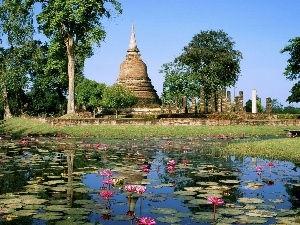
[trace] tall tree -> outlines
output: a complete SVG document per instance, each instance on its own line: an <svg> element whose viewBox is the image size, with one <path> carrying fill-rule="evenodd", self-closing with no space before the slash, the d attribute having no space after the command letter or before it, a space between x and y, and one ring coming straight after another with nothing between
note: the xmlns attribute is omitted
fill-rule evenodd
<svg viewBox="0 0 300 225"><path fill-rule="evenodd" d="M288 64L285 69L284 75L288 80L292 81L300 79L300 37L297 37L289 40L289 44L284 47L280 52L283 53L288 52L290 57L287 62ZM291 94L287 99L288 103L295 102L297 103L300 102L300 81L293 86L291 90Z"/></svg>
<svg viewBox="0 0 300 225"><path fill-rule="evenodd" d="M32 21L32 10L24 10L26 6L25 2L21 0L6 1L2 0L0 7L0 32L2 36L2 41L3 47L0 53L1 54L0 59L1 63L0 68L1 73L0 80L2 95L2 100L4 107L4 118L8 118L12 116L9 105L9 93L20 93L25 86L27 81L26 74L29 68L28 67L28 51L32 43L33 30Z"/></svg>
<svg viewBox="0 0 300 225"><path fill-rule="evenodd" d="M110 18L114 12L120 13L122 12L120 3L115 0L63 0L65 1L57 0L2 0L3 9L7 11L13 11L21 6L21 15L29 14L29 12L38 12L37 16L38 30L43 32L43 34L47 37L53 48L57 48L61 46L61 42L64 46L66 55L66 59L68 63L67 67L68 79L68 102L67 113L74 113L75 111L74 93L75 79L75 63L82 62L93 54L93 46L95 45L100 46L101 41L103 41L106 34L102 26L101 19L102 17ZM33 16L30 20L33 25L35 21ZM111 6L107 6L106 3L111 3ZM78 53L80 53L80 57L76 57ZM6 22L11 19L6 18ZM17 38L15 35L13 38Z"/></svg>
<svg viewBox="0 0 300 225"><path fill-rule="evenodd" d="M34 2L42 2L42 10L40 14L38 14L37 19L40 28L49 39L57 38L59 40L63 40L67 54L68 64L68 77L69 81L68 94L68 104L67 113L74 113L75 111L74 93L75 73L76 49L83 48L87 51L87 57L91 56L93 44L100 46L100 42L105 38L105 32L102 27L101 20L102 17L111 17L111 11L107 9L104 5L105 2L113 3L112 4L117 12L121 12L120 4L115 0L107 0L103 1L95 0L67 0L63 1L59 0L31 0Z"/></svg>
<svg viewBox="0 0 300 225"><path fill-rule="evenodd" d="M208 31L202 31L194 36L189 44L183 48L183 51L181 55L175 59L175 62L179 62L186 66L189 80L189 84L200 87L207 93L215 92L223 88L229 87L234 85L238 79L240 74L240 68L239 64L242 58L242 55L240 51L234 49L235 43L229 35L221 30L216 31L210 30Z"/></svg>

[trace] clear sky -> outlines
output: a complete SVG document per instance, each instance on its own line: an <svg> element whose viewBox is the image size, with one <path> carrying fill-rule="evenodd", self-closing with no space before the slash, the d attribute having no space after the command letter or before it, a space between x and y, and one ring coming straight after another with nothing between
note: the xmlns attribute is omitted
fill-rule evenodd
<svg viewBox="0 0 300 225"><path fill-rule="evenodd" d="M183 48L191 41L193 36L201 31L214 30L223 30L235 41L235 48L244 54L240 65L241 69L241 74L236 86L236 96L240 90L244 92L244 103L251 98L251 90L256 88L258 96L262 98L262 103L265 107L265 99L269 97L276 99L285 106L289 104L285 101L290 94L291 88L296 81L289 81L283 75L289 57L287 53L281 55L280 50L286 45L290 39L300 36L300 0L250 0L246 1L240 0L119 0L122 5L123 13L109 20L102 21L107 35L101 47L96 49L93 57L86 60L85 69L85 76L89 79L112 86L118 78L120 65L125 59L130 38L131 26L134 22L136 40L142 59L146 64L148 69L148 75L157 93L161 96L164 78L159 72L163 64L173 61L175 57L181 54ZM299 107L300 105L293 102L293 106Z"/></svg>

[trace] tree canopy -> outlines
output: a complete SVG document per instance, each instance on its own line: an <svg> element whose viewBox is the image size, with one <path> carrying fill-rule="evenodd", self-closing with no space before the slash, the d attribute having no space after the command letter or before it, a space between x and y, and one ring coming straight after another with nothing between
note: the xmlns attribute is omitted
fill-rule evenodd
<svg viewBox="0 0 300 225"><path fill-rule="evenodd" d="M102 106L108 108L110 108L114 109L116 113L116 118L118 115L118 110L131 107L135 105L137 103L138 99L134 92L133 92L128 88L122 85L118 84L114 84L114 85L106 87L104 90L102 98Z"/></svg>
<svg viewBox="0 0 300 225"><path fill-rule="evenodd" d="M87 108L85 109L89 111L95 113L96 108L101 106L102 96L104 91L106 87L106 85L102 83L99 83L95 81L84 78L81 82L76 85L75 90L75 98L76 102L79 107L81 106Z"/></svg>
<svg viewBox="0 0 300 225"><path fill-rule="evenodd" d="M0 19L2 32L6 34L10 43L21 43L28 39L32 39L37 32L42 32L45 36L49 48L47 65L45 68L45 73L55 70L58 71L57 78L63 80L68 80L68 103L67 112L71 113L75 112L74 94L76 67L79 73L83 70L84 60L93 54L93 48L95 45L100 46L100 42L104 40L106 33L102 25L101 19L104 17L109 18L115 13L117 14L122 12L120 3L115 0L62 0L13 0L2 0L0 7ZM24 32L20 36L20 30Z"/></svg>
<svg viewBox="0 0 300 225"><path fill-rule="evenodd" d="M285 69L284 75L287 79L292 81L300 79L300 36L289 40L289 44L284 47L280 52L283 53L288 52L289 54L289 58L287 61L287 65ZM287 99L288 103L295 102L297 103L300 102L300 82L297 82L292 88L290 92L291 94Z"/></svg>
<svg viewBox="0 0 300 225"><path fill-rule="evenodd" d="M189 44L183 48L182 54L175 58L174 62L163 65L161 73L165 73L165 77L164 90L168 92L168 93L163 92L163 96L172 94L173 96L178 95L178 91L183 95L188 94L194 97L200 97L200 90L202 89L206 94L219 91L223 88L229 87L234 85L238 79L240 74L240 68L239 64L242 58L242 53L234 49L235 42L224 31L220 30L216 31L210 30L208 31L202 31L194 36ZM177 79L176 76L180 79L180 86L173 88L174 86L172 79ZM206 95L207 99L210 95Z"/></svg>

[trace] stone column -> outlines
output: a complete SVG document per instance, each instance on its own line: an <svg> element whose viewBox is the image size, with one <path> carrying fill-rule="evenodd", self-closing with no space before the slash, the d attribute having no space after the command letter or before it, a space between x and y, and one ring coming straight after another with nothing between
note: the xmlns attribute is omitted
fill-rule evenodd
<svg viewBox="0 0 300 225"><path fill-rule="evenodd" d="M231 108L231 92L229 91L227 91L226 104L226 109L227 113L231 113L232 109Z"/></svg>
<svg viewBox="0 0 300 225"><path fill-rule="evenodd" d="M216 104L215 97L215 93L213 92L211 93L210 104L210 112L213 113L215 112Z"/></svg>
<svg viewBox="0 0 300 225"><path fill-rule="evenodd" d="M266 113L271 114L272 112L272 101L270 97L269 97L267 98L266 99Z"/></svg>
<svg viewBox="0 0 300 225"><path fill-rule="evenodd" d="M240 101L239 100L239 96L235 96L234 99L234 110L237 114L239 112L239 108L241 107L239 107Z"/></svg>
<svg viewBox="0 0 300 225"><path fill-rule="evenodd" d="M256 89L253 89L252 92L252 113L257 113L257 99L256 96L257 98L257 93Z"/></svg>
<svg viewBox="0 0 300 225"><path fill-rule="evenodd" d="M195 97L192 97L192 107L193 113L197 114L197 110L196 99Z"/></svg>
<svg viewBox="0 0 300 225"><path fill-rule="evenodd" d="M182 100L182 104L184 111L184 113L188 114L186 113L188 113L187 106L187 97L185 96L183 96Z"/></svg>
<svg viewBox="0 0 300 225"><path fill-rule="evenodd" d="M200 109L200 113L205 113L205 105L204 96L204 92L202 88L200 91L200 100L199 105Z"/></svg>
<svg viewBox="0 0 300 225"><path fill-rule="evenodd" d="M222 91L218 91L217 94L217 112L222 112L222 94L223 92Z"/></svg>
<svg viewBox="0 0 300 225"><path fill-rule="evenodd" d="M243 91L240 91L239 94L239 112L243 112L244 111L243 106Z"/></svg>

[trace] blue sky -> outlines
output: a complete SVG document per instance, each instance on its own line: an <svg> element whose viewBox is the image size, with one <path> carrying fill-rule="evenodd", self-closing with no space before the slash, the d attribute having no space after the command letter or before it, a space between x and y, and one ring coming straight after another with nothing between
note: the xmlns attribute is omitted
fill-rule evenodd
<svg viewBox="0 0 300 225"><path fill-rule="evenodd" d="M300 35L300 0L251 0L246 1L240 0L119 0L122 5L123 13L108 20L103 20L103 24L107 34L106 38L101 47L96 49L93 57L86 60L85 69L85 76L89 79L112 86L118 78L120 65L125 59L130 38L131 24L134 23L136 40L142 59L146 64L148 69L148 75L159 96L161 95L164 79L163 74L158 73L164 63L170 62L181 53L184 46L188 45L194 35L202 31L211 30L223 30L234 40L236 49L242 52L243 58L240 65L241 69L241 75L236 85L236 93L244 91L244 102L251 98L251 90L256 88L258 96L262 98L262 103L265 107L265 99L269 97L276 99L284 106L288 105L286 98L290 95L289 91L296 81L289 81L282 75L287 64L288 54L281 54L280 50L287 44L289 40ZM291 104L299 108L300 104ZM231 90L233 95L233 87Z"/></svg>

